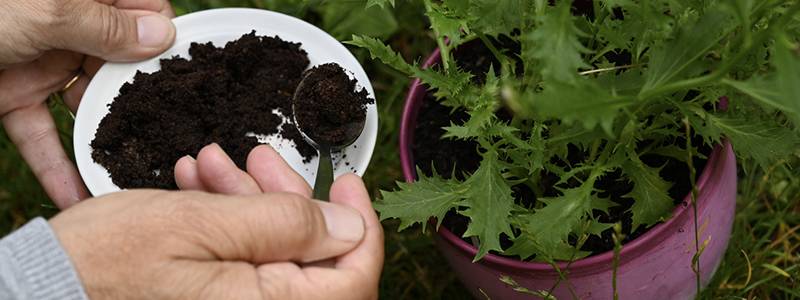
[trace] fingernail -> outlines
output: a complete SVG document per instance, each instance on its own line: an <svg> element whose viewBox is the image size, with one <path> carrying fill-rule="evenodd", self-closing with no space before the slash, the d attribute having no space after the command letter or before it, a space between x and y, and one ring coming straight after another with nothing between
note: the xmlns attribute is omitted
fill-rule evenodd
<svg viewBox="0 0 800 300"><path fill-rule="evenodd" d="M157 47L163 45L169 37L171 33L172 27L171 21L165 17L160 15L148 15L137 18L138 41L140 45L147 47Z"/></svg>
<svg viewBox="0 0 800 300"><path fill-rule="evenodd" d="M350 242L357 242L362 240L365 231L363 219L357 211L351 208L335 204L320 202L319 205L326 223L326 225L329 235L335 239Z"/></svg>
<svg viewBox="0 0 800 300"><path fill-rule="evenodd" d="M196 159L189 155L187 155L183 158L186 158L190 163L194 164L198 163L196 161Z"/></svg>

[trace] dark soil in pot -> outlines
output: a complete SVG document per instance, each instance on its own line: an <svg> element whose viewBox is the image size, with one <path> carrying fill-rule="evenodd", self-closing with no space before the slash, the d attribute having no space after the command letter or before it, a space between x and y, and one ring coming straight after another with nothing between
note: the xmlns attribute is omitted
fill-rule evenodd
<svg viewBox="0 0 800 300"><path fill-rule="evenodd" d="M434 169L443 177L449 178L454 174L460 179L478 169L481 158L477 151L479 145L475 142L445 139L441 138L445 132L442 127L450 126L451 122L458 123L465 121L468 117L464 111L454 110L441 104L429 93L423 101L417 119L417 126L414 131L413 148L415 163L429 177ZM596 188L605 191L598 196L607 198L620 205L610 209L608 214L598 211L594 212L602 223L611 223L622 222L622 232L626 237L622 243L629 242L645 233L650 229L642 226L633 230L630 209L634 201L622 197L631 191L632 185L621 179L621 172L617 171L602 177L596 184ZM663 167L660 174L665 180L675 183L668 192L677 205L690 205L683 200L691 190L688 167L685 163L675 159L662 156L646 155L641 158L647 164L653 167ZM476 80L488 71L490 65L499 65L487 48L478 42L467 44L457 49L453 54L459 67L476 75ZM584 244L581 250L599 254L613 249L612 228L597 236L592 235ZM462 236L467 227L468 219L453 212L449 212L442 224L458 236ZM535 201L535 195L528 186L520 185L511 188L518 204L525 206L529 205ZM555 174L543 174L541 186L545 188L544 194L557 195L553 185L559 180ZM575 162L583 160L585 155L575 147L570 147L570 161ZM705 165L706 159L696 158L694 164L699 173ZM510 115L502 109L497 116L502 120L510 120ZM505 236L500 238L504 248L510 247L510 241ZM703 147L700 152L706 156L711 153L711 147ZM686 140L676 140L675 145L683 146ZM702 140L692 140L695 145L702 145ZM510 49L501 43L496 46ZM509 51L516 51L512 46Z"/></svg>
<svg viewBox="0 0 800 300"><path fill-rule="evenodd" d="M252 32L220 48L210 44L192 44L189 52L191 60L175 57L161 61L161 70L151 74L137 73L132 83L126 83L121 89L119 95L110 106L110 112L102 121L91 145L93 149L92 158L110 172L113 182L121 188L152 188L175 189L173 167L177 160L186 155L196 156L201 148L211 143L218 143L240 168L244 169L247 155L251 149L259 144L256 135L278 134L294 142L298 151L307 161L316 156L316 150L305 142L295 126L290 122L284 122L284 118L291 120L293 116L291 101L296 88L309 64L309 59L299 43L286 42L277 37L261 37Z"/></svg>

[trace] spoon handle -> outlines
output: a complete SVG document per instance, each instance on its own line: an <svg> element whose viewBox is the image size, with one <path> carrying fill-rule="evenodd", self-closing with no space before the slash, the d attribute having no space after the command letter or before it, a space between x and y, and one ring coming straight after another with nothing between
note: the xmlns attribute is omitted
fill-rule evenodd
<svg viewBox="0 0 800 300"><path fill-rule="evenodd" d="M329 201L329 193L331 185L333 181L333 169L330 148L324 147L319 148L320 155L319 162L313 194L315 200Z"/></svg>

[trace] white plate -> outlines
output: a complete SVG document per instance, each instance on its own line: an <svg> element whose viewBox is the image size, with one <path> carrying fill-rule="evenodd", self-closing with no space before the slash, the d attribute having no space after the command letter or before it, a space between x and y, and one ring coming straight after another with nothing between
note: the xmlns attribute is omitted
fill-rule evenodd
<svg viewBox="0 0 800 300"><path fill-rule="evenodd" d="M151 73L160 69L159 60L177 55L189 59L188 50L192 42L211 42L220 47L254 30L257 35L277 36L286 41L302 43L302 47L308 54L311 66L332 62L337 63L350 72L369 93L370 97L374 98L374 91L364 70L352 54L333 37L316 27L300 19L274 12L255 9L229 8L203 11L182 16L173 20L177 30L176 42L173 47L158 57L143 62L122 64L118 63L107 63L99 71L90 84L83 98L75 120L74 137L74 150L79 171L92 195L98 196L120 190L112 181L107 170L92 160L90 144L94 137L101 119L109 112L107 105L111 103L124 83L132 80L137 71L141 71ZM358 140L352 145L344 150L345 159L334 159L334 171L337 177L350 171L363 176L371 158L377 137L378 118L376 105L372 104L367 107L367 119L364 131ZM281 139L269 138L269 142L309 184L313 186L318 162L317 158L305 164L291 142Z"/></svg>

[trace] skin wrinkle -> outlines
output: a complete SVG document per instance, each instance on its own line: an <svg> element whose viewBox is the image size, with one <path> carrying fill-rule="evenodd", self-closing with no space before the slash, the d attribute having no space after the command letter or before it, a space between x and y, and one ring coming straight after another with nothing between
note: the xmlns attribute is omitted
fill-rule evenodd
<svg viewBox="0 0 800 300"><path fill-rule="evenodd" d="M103 30L101 34L105 37L104 40L109 42L101 44L100 51L105 54L113 52L116 48L129 42L128 39L127 33L131 32L130 23L123 15L122 11L115 9L109 9L96 5L91 8L95 12L91 12L99 15L98 19L102 21L102 26Z"/></svg>
<svg viewBox="0 0 800 300"><path fill-rule="evenodd" d="M196 290L196 294L191 298L196 299L203 299L202 295L206 295L210 294L208 290L215 286L214 284L218 279L222 277L222 275L225 271L225 267L224 263L217 263L210 266L213 270L211 273L207 272L207 278L201 288ZM208 269L209 267L207 266L204 268Z"/></svg>
<svg viewBox="0 0 800 300"><path fill-rule="evenodd" d="M228 233L214 226L209 226L206 224L215 224L213 222L224 221L224 218L215 218L209 219L206 212L214 212L205 202L196 200L196 192L191 192L175 199L171 199L169 213L162 215L168 224L175 222L171 220L181 220L179 226L175 226L169 230L176 230L179 236L183 236L197 247L199 247L211 255L207 259L219 261L223 259L223 255L217 251L218 247L213 247L213 243L219 244L219 242L206 240L208 236L219 236L219 234L228 235ZM230 240L230 236L226 237Z"/></svg>
<svg viewBox="0 0 800 300"><path fill-rule="evenodd" d="M189 269L193 267L194 261L174 260L170 260L161 264L158 268L154 268L155 274L159 274L169 279L177 281L173 284L170 284L167 291L159 291L159 293L167 295L160 297L153 295L144 298L155 299L172 299L176 298L175 295L185 295L189 294L189 290L192 289L193 284L180 284L183 282L192 283L198 281L199 272L184 272L174 275L175 271L173 270ZM189 299L197 299L196 297Z"/></svg>
<svg viewBox="0 0 800 300"><path fill-rule="evenodd" d="M290 204L286 205L281 205L281 214L276 216L272 216L271 220L281 220L282 217L288 220L283 225L289 228L294 228L296 233L286 240L286 243L297 245L297 249L301 251L305 254L310 248L317 231L318 223L311 220L316 220L314 212L314 208L305 210L302 204L303 199L293 199L289 200L281 199L283 201ZM279 249L288 248L285 244ZM284 254L280 257L290 257ZM272 227L278 227L274 223Z"/></svg>
<svg viewBox="0 0 800 300"><path fill-rule="evenodd" d="M230 231L224 230L220 230L215 236L219 236L223 237L224 244L233 249L235 259L244 259L255 256L256 251L252 251L248 253L247 247L242 247L240 242L234 237ZM215 211L213 214L215 215L214 219L218 221L217 222L234 224L237 222L230 222L228 218L221 216L219 212ZM218 255L219 259L221 260L226 257L222 255ZM205 243L213 243L216 241L206 240ZM206 249L210 249L215 247L206 245ZM234 225L229 225L228 224L229 228L238 227ZM251 245L254 247L256 245Z"/></svg>

